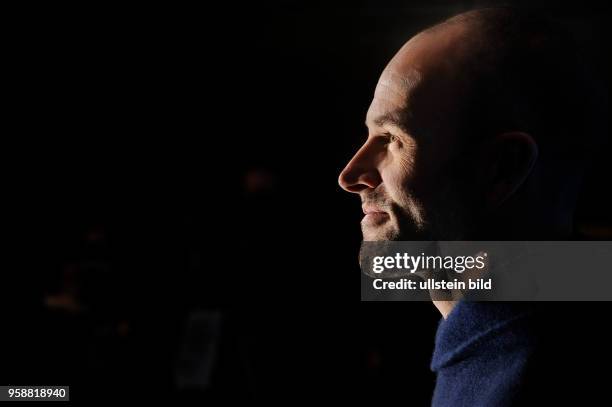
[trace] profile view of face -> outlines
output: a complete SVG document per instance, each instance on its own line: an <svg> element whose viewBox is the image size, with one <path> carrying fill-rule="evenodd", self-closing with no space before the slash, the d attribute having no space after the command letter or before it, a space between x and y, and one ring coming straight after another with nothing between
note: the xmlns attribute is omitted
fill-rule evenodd
<svg viewBox="0 0 612 407"><path fill-rule="evenodd" d="M460 57L462 48L456 44L463 33L463 27L449 27L441 32L419 34L404 45L384 70L375 89L374 96L366 116L368 138L339 175L339 183L344 190L360 195L364 216L361 225L364 240L408 240L441 238L452 233L460 224L461 217L458 212L460 197L453 182L457 179L455 154L458 144L456 129L459 116L457 106L462 90L461 82L452 68L452 60Z"/></svg>

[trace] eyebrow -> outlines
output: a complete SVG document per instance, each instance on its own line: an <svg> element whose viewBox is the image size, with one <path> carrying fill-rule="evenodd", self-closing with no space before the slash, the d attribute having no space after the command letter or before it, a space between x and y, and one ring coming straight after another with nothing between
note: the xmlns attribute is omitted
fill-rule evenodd
<svg viewBox="0 0 612 407"><path fill-rule="evenodd" d="M401 111L397 110L379 116L372 121L375 124L380 127L382 127L387 124L392 125L400 129L407 134L411 134L411 132L407 125L407 116L410 114L405 111ZM366 124L367 127L367 121Z"/></svg>

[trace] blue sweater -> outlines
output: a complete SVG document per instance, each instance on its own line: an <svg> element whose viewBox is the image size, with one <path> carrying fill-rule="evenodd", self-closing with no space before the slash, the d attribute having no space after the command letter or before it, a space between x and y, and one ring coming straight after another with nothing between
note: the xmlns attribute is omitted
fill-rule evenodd
<svg viewBox="0 0 612 407"><path fill-rule="evenodd" d="M523 303L512 303L470 302L460 301L451 312L446 320L441 320L436 336L435 348L430 368L437 374L437 379L432 402L432 406L501 406L514 405L521 396L530 359L536 345L536 337L533 327L533 310L531 305Z"/></svg>

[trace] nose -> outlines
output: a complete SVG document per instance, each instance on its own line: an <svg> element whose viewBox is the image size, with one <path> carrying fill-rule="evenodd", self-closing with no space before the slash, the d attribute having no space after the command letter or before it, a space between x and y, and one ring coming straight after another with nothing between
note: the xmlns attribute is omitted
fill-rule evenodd
<svg viewBox="0 0 612 407"><path fill-rule="evenodd" d="M383 182L379 171L377 167L378 161L376 155L371 149L367 141L349 162L340 174L338 181L340 186L345 190L352 193L358 193L366 189L370 188L374 189Z"/></svg>

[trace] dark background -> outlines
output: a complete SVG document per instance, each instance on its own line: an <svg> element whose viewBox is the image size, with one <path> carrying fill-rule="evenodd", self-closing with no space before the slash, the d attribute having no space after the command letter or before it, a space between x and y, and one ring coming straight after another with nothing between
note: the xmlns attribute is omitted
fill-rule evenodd
<svg viewBox="0 0 612 407"><path fill-rule="evenodd" d="M364 1L341 5L295 1L267 1L249 5L206 5L201 8L48 6L6 11L5 52L7 99L3 156L6 255L3 270L4 352L0 370L3 384L70 385L72 400L131 398L196 400L337 398L346 399L401 399L407 405L428 405L434 379L428 368L439 313L429 303L360 303L358 264L360 204L358 198L342 191L336 183L339 172L366 135L363 122L378 76L395 51L417 31L463 10L498 3L474 1ZM595 54L594 67L604 75L604 92L609 91L609 12L589 2L567 5L551 2L513 2L522 7L536 8L567 21ZM609 207L609 148L603 148L581 197L577 230L588 239L609 239L612 235ZM589 319L593 305L582 304L573 311Z"/></svg>

